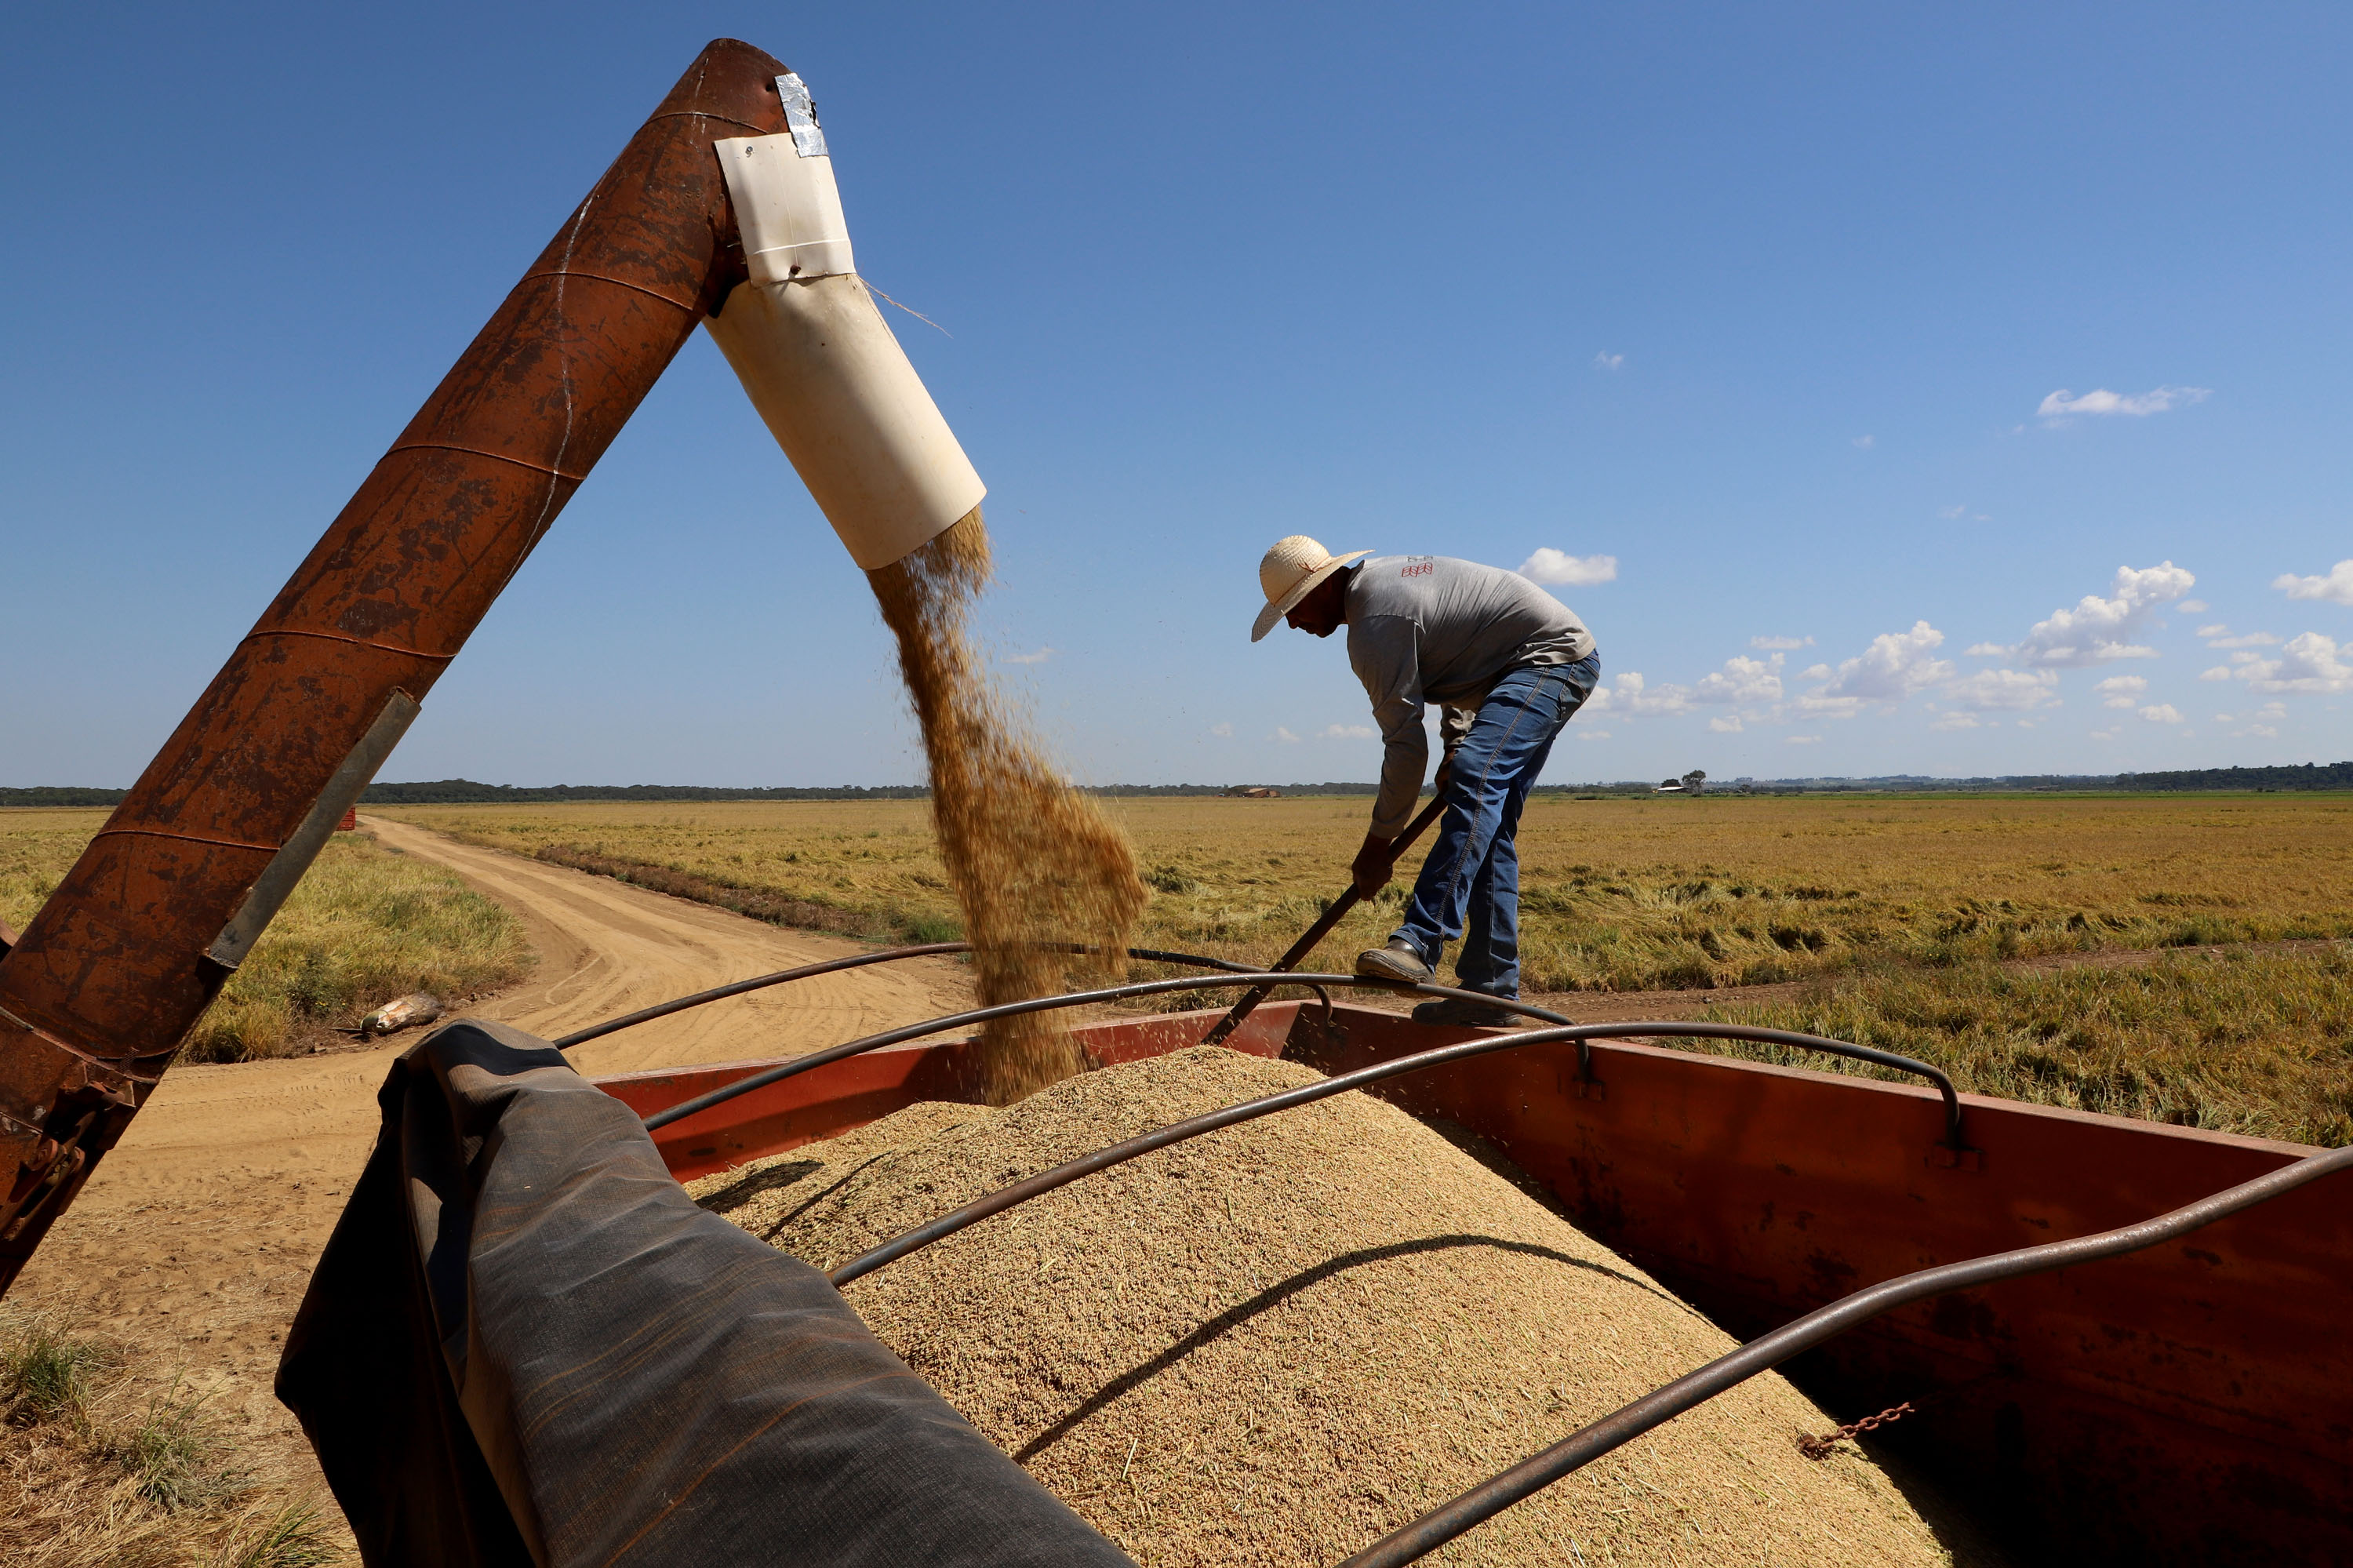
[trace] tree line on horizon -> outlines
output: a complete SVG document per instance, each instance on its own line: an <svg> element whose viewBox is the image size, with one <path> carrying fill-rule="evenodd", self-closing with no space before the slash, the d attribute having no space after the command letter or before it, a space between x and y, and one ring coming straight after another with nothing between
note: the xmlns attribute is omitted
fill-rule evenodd
<svg viewBox="0 0 2353 1568"><path fill-rule="evenodd" d="M2353 759L2331 764L2283 765L2101 775L2005 776L1956 779L1914 775L1736 781L1736 787L1767 793L1976 791L2021 792L2111 790L2144 792L2353 790ZM576 802L708 802L783 800L831 801L929 798L924 785L744 788L666 785L515 787L446 779L438 781L372 783L361 797L363 805L526 804ZM44 786L0 789L0 807L102 807L119 804L129 792L122 789ZM1216 796L1233 790L1234 784L1082 785L1085 793L1109 796ZM1537 785L1535 794L1650 794L1655 788L1650 781ZM1376 794L1377 784L1366 780L1278 785L1284 796L1356 796Z"/></svg>

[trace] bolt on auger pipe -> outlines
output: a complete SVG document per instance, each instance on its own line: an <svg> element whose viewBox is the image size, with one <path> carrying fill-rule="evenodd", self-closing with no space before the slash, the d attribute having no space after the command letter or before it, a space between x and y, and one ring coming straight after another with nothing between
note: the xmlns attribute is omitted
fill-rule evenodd
<svg viewBox="0 0 2353 1568"><path fill-rule="evenodd" d="M1781 1327L1651 1393L1407 1525L1339 1564L1337 1568L1399 1568L1457 1538L1485 1520L1703 1402L1873 1318L1901 1306L1945 1294L2119 1256L2171 1240L2322 1178L2353 1168L2353 1146L2316 1154L2175 1211L2119 1229L1923 1270L1875 1285Z"/></svg>
<svg viewBox="0 0 2353 1568"><path fill-rule="evenodd" d="M213 681L0 964L0 1287L3 1291L156 1084L173 1055L344 810L354 801L442 672L690 334L747 275L716 141L786 132L777 60L746 44L723 39L706 48L533 264Z"/></svg>

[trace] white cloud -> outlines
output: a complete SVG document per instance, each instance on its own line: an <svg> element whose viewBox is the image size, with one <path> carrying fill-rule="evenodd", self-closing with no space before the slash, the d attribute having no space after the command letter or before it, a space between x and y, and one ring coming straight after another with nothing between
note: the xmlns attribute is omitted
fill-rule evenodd
<svg viewBox="0 0 2353 1568"><path fill-rule="evenodd" d="M1980 642L1970 645L1965 652L1967 657L2008 657L2013 651L2010 645L1989 642Z"/></svg>
<svg viewBox="0 0 2353 1568"><path fill-rule="evenodd" d="M1613 709L1616 703L1616 696L1611 687L1605 685L1597 685L1578 710L1579 715L1588 717L1592 717Z"/></svg>
<svg viewBox="0 0 2353 1568"><path fill-rule="evenodd" d="M1550 547L1539 547L1517 568L1518 574L1536 583L1547 585L1588 586L1616 580L1618 574L1618 557L1605 555L1577 557Z"/></svg>
<svg viewBox="0 0 2353 1568"><path fill-rule="evenodd" d="M1361 725L1344 725L1335 723L1328 726L1317 734L1317 739L1369 739L1377 736L1377 731L1372 726Z"/></svg>
<svg viewBox="0 0 2353 1568"><path fill-rule="evenodd" d="M1286 727L1279 726L1272 736L1276 740L1286 743L1299 743L1300 737Z"/></svg>
<svg viewBox="0 0 2353 1568"><path fill-rule="evenodd" d="M2189 387L2159 387L2143 395L2120 395L2101 387L2076 398L2066 388L2051 392L2039 406L2036 415L2049 421L2079 415L2146 417L2199 402L2211 396L2211 389Z"/></svg>
<svg viewBox="0 0 2353 1568"><path fill-rule="evenodd" d="M1613 705L1632 716L1666 716L1687 712L1692 703L1692 688L1675 684L1664 684L1652 689L1640 673L1628 672L1620 676L1612 699Z"/></svg>
<svg viewBox="0 0 2353 1568"><path fill-rule="evenodd" d="M2156 657L2155 650L2126 641L2161 604L2182 598L2195 583L2194 575L2167 560L2152 569L2117 568L2111 598L2085 595L2073 609L2062 609L2034 626L2010 654L2021 663L2051 667L2084 667L2122 658Z"/></svg>
<svg viewBox="0 0 2353 1568"><path fill-rule="evenodd" d="M1778 671L1784 656L1778 652L1764 661L1736 655L1725 662L1722 669L1703 678L1692 694L1694 701L1712 705L1757 705L1778 702L1784 692Z"/></svg>
<svg viewBox="0 0 2353 1568"><path fill-rule="evenodd" d="M1875 436L1867 434L1852 439L1852 444L1859 449L1868 450L1875 446Z"/></svg>
<svg viewBox="0 0 2353 1568"><path fill-rule="evenodd" d="M2104 705L2112 709L2129 710L2139 705L2139 694L2145 693L2149 683L2145 677L2135 675L2109 677L2096 683L2094 690L2106 694Z"/></svg>
<svg viewBox="0 0 2353 1568"><path fill-rule="evenodd" d="M2305 632L2287 641L2277 659L2265 660L2245 652L2233 657L2243 662L2229 673L2247 682L2251 690L2260 693L2311 693L2334 694L2353 691L2353 642L2341 647L2335 640L2317 632Z"/></svg>
<svg viewBox="0 0 2353 1568"><path fill-rule="evenodd" d="M1615 371L1622 367L1626 356L1621 353L1612 353L1605 351L1596 353L1594 362L1597 367L1609 371Z"/></svg>
<svg viewBox="0 0 2353 1568"><path fill-rule="evenodd" d="M2275 635L2265 632L2254 632L2231 637L2215 637L2207 641L2206 646L2211 649L2228 650L2276 646L2283 641Z"/></svg>
<svg viewBox="0 0 2353 1568"><path fill-rule="evenodd" d="M2185 612L2195 614L2207 612L2211 607L2207 602L2200 599L2185 599L2180 602L2179 608Z"/></svg>
<svg viewBox="0 0 2353 1568"><path fill-rule="evenodd" d="M1213 736L1224 737L1231 736L1234 733L1234 726L1230 721L1222 721L1211 726L1209 733Z"/></svg>
<svg viewBox="0 0 2353 1568"><path fill-rule="evenodd" d="M1810 635L1802 638L1782 635L1760 635L1750 638L1749 644L1752 648L1763 651L1791 651L1813 645L1816 640Z"/></svg>
<svg viewBox="0 0 2353 1568"><path fill-rule="evenodd" d="M2248 737L2276 738L2279 733L2275 726L2259 724L2250 724L2245 729L2230 732L2232 736L2240 738Z"/></svg>
<svg viewBox="0 0 2353 1568"><path fill-rule="evenodd" d="M1819 744L1822 738L1820 735L1813 736L1791 736L1785 737L1785 744L1793 745L1807 745Z"/></svg>
<svg viewBox="0 0 2353 1568"><path fill-rule="evenodd" d="M1609 738L1611 731L1600 729L1577 729L1571 732L1577 740L1583 741L1599 741Z"/></svg>
<svg viewBox="0 0 2353 1568"><path fill-rule="evenodd" d="M1922 619L1908 632L1882 634L1859 656L1842 661L1826 682L1798 700L1800 712L1826 716L1850 717L1865 704L1894 704L1952 676L1951 662L1933 657L1933 651L1944 642L1944 634Z"/></svg>
<svg viewBox="0 0 2353 1568"><path fill-rule="evenodd" d="M2353 607L2353 558L2337 561L2327 576L2301 576L2284 574L2275 578L2271 586L2285 593L2289 599L2300 600L2322 600Z"/></svg>
<svg viewBox="0 0 2353 1568"><path fill-rule="evenodd" d="M1834 673L1831 667L1826 662L1819 662L1807 668L1799 673L1801 678L1814 680L1829 680Z"/></svg>
<svg viewBox="0 0 2353 1568"><path fill-rule="evenodd" d="M1741 733L1744 727L1741 718L1736 715L1727 717L1724 716L1711 717L1708 722L1708 727L1713 733Z"/></svg>
<svg viewBox="0 0 2353 1568"><path fill-rule="evenodd" d="M2195 634L2201 638L2216 637L2227 635L2229 629L2226 623L2215 623L2197 628ZM2189 601L2185 601L2181 608L2187 610L2189 607Z"/></svg>
<svg viewBox="0 0 2353 1568"><path fill-rule="evenodd" d="M2141 707L2138 716L2148 722L2171 725L2179 725L2187 722L2174 706L2168 704Z"/></svg>
<svg viewBox="0 0 2353 1568"><path fill-rule="evenodd" d="M1963 519L1968 514L1967 505L1954 505L1938 509L1937 514L1941 519L1948 521L1957 521Z"/></svg>
<svg viewBox="0 0 2353 1568"><path fill-rule="evenodd" d="M1963 711L1942 714L1930 726L1932 731L1953 731L1973 729L1983 726L1987 722L1976 714Z"/></svg>
<svg viewBox="0 0 2353 1568"><path fill-rule="evenodd" d="M1948 683L1942 689L1967 706L1978 710L2028 711L2058 704L2056 672L2050 671L2030 672L1990 668Z"/></svg>
<svg viewBox="0 0 2353 1568"><path fill-rule="evenodd" d="M1042 647L1032 652L1008 655L1005 659L1005 662L1019 665L1038 665L1047 662L1059 652L1050 647Z"/></svg>
<svg viewBox="0 0 2353 1568"><path fill-rule="evenodd" d="M2232 676L2232 668L2226 664L2210 668L2200 674L2198 678L2200 682L2228 681Z"/></svg>

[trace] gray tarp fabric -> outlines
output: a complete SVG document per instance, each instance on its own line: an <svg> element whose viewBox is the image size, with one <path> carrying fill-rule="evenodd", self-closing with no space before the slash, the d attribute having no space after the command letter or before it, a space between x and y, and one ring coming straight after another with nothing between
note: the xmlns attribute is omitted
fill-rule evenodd
<svg viewBox="0 0 2353 1568"><path fill-rule="evenodd" d="M462 1022L438 1029L398 1060L380 1094L384 1128L290 1330L276 1390L301 1419L370 1564L805 1564L814 1568L1134 1568L1132 1562L1013 1464L874 1338L819 1273L696 1206L669 1175L635 1114L586 1083L545 1043L500 1024Z"/></svg>

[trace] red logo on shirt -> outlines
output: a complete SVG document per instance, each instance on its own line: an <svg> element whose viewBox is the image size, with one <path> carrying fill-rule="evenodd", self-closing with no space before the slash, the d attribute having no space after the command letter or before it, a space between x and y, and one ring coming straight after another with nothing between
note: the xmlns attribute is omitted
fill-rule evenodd
<svg viewBox="0 0 2353 1568"><path fill-rule="evenodd" d="M1434 556L1410 557L1401 570L1400 578L1407 578L1431 574L1434 570Z"/></svg>

